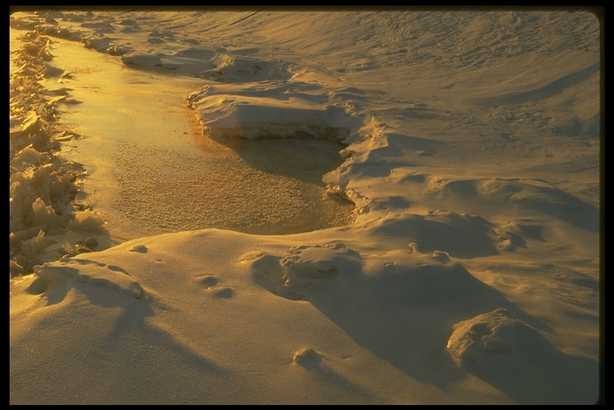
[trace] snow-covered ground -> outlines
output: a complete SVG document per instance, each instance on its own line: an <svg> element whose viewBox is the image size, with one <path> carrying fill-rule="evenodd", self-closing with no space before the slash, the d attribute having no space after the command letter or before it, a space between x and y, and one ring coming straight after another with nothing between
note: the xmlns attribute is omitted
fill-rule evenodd
<svg viewBox="0 0 614 410"><path fill-rule="evenodd" d="M600 24L590 12L377 11L369 12L276 12L138 11L49 12L14 14L11 27L28 33L30 62L18 70L11 97L12 186L11 372L10 389L12 403L421 403L594 402L598 394ZM103 231L91 210L78 210L69 175L79 176L97 154L101 157L80 193L107 188L117 198L138 198L143 192L170 191L154 208L114 201L114 206L143 231L159 229L161 211L167 219L187 213L170 205L190 199L205 201L211 197L164 174L165 139L186 147L199 144L152 124L177 121L184 109L196 119L201 140L229 148L225 168L208 167L219 191L242 192L241 184L225 187L224 180L246 179L234 170L250 168L269 176L250 176L247 195L234 197L248 221L235 230L203 229L136 237L122 243L112 236L119 219L108 218ZM93 111L82 83L91 71L72 68L65 39L103 53L101 62L126 70L103 91L114 102ZM288 157L304 149L304 144L342 144L337 168L313 162L310 176L289 174L295 158L273 167L255 146L286 147ZM293 234L247 234L259 217L251 210L276 208L313 220L321 216L321 225L287 229ZM113 171L126 188L117 193L104 167L111 142L126 140L122 134L143 135L143 142ZM152 104L134 106L109 89L128 77L136 82L141 75ZM66 147L67 135L53 133L72 119L73 128L87 123L89 137L72 141L75 151L58 154L50 136ZM275 189L280 178L315 184L326 196L322 199L313 191L297 206L287 182ZM91 240L94 234L99 252L69 251L58 261L61 240ZM351 219L346 207L325 208L326 199L354 203ZM196 173L187 153L171 166ZM35 111L42 105L61 112L58 119ZM313 157L328 152L324 145L314 145ZM154 173L161 185L140 184ZM101 199L93 211L114 208ZM89 111L103 113L99 119L85 115Z"/></svg>

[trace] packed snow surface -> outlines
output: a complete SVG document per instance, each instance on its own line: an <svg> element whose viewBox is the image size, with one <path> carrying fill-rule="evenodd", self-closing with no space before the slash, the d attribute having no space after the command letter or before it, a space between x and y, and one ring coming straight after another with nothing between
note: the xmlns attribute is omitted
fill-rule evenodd
<svg viewBox="0 0 614 410"><path fill-rule="evenodd" d="M27 36L12 64L11 125L11 199L10 390L12 403L277 403L592 403L598 399L599 333L599 280L600 22L593 13L578 11L222 11L51 11L13 14L10 25ZM255 221L254 209L295 210L285 214L320 221L273 232L286 221L271 213L258 229L252 222L192 229L185 208L163 214L148 203L177 203L196 198L193 215L200 214L198 200L219 201L219 214ZM99 54L95 65L123 77L96 91L95 68L77 60L77 46ZM249 195L228 199L229 180L244 182ZM194 179L178 179L172 169L213 171ZM222 153L216 169L194 150ZM302 184L300 190L263 190L267 183L290 187L284 180ZM122 228L126 234L112 239L103 232ZM309 192L303 205L293 202L297 192ZM142 198L157 191L170 193L142 202ZM93 92L107 93L96 107ZM211 191L188 183L200 179ZM82 205L83 194L93 209Z"/></svg>

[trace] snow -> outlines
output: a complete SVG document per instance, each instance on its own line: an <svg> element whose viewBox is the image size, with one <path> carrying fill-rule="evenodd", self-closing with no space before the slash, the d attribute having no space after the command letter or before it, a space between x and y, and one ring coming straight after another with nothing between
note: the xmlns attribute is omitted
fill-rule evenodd
<svg viewBox="0 0 614 410"><path fill-rule="evenodd" d="M294 12L111 11L71 12L53 11L12 15L12 29L31 30L21 60L12 66L11 137L11 402L16 403L230 404L417 403L589 403L598 400L599 325L599 144L600 92L599 22L592 13L555 11L476 11ZM55 80L64 68L60 46L53 58L43 35L77 41L106 55L108 62L143 80L147 96L188 89L170 84L180 78L191 90L167 99L168 116L163 104L131 107L151 148L121 143L120 185L134 201L143 195L148 175L156 175L154 190L169 191L158 206L123 204L144 230L185 211L169 206L194 197L225 214L224 201L199 194L161 172L170 152L155 132L182 100L196 120L203 142L223 144L253 170L270 175L270 179L247 179L232 207L250 221L262 194L284 211L293 207L265 181L301 179L324 188L317 192L353 205L353 217L307 229L266 235L247 223L236 229L182 229L110 242L107 234L118 225L102 221L97 209L81 209L76 199L82 167L57 154L57 143L87 147L88 141L66 139L53 111L72 94L85 103L65 108L67 117L87 106L88 92L68 89L88 73L75 71L55 92L36 82L46 76ZM339 142L340 163L307 176L280 168L264 153L272 140L286 147L278 160L303 165L289 154L297 140L320 140ZM186 155L170 162L185 172L204 165ZM101 161L90 179L114 192ZM225 168L208 168L230 181L236 167L224 156ZM311 211L290 212L290 217L325 213L315 199ZM117 135L126 125L119 113L108 127ZM262 151L246 151L248 142Z"/></svg>
<svg viewBox="0 0 614 410"><path fill-rule="evenodd" d="M585 360L570 357L560 353L536 329L520 320L514 318L504 309L497 309L456 324L447 345L448 350L455 361L461 366L492 380L494 384L504 386L510 393L526 400L547 400L566 402L581 402L589 390L591 384L597 383L596 377L587 372L591 364ZM552 384L545 389L537 383L545 378ZM579 373L588 378L574 380L573 373Z"/></svg>
<svg viewBox="0 0 614 410"><path fill-rule="evenodd" d="M295 137L306 136L310 138L322 138L328 136L334 140L338 134L348 133L348 121L345 117L345 112L333 106L321 107L289 101L289 102L260 97L226 96L222 95L201 99L196 108L200 111L204 131L219 138L234 137L242 137L248 139L253 139L277 137Z"/></svg>

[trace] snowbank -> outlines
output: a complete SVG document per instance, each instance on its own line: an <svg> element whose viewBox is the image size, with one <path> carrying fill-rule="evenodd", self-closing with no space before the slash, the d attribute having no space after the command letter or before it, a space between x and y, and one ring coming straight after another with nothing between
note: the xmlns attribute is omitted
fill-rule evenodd
<svg viewBox="0 0 614 410"><path fill-rule="evenodd" d="M50 96L39 82L42 78L59 75L57 70L50 70L51 66L46 62L53 58L49 50L49 39L29 30L22 38L23 47L14 51L16 55L13 59L19 68L11 74L11 99L10 164L11 168L10 185L11 275L31 272L34 265L60 257L63 249L60 243L72 226L85 224L72 202L79 189L78 179L85 174L80 165L68 161L57 154L59 142L66 133L57 122L57 105L65 100L66 95ZM96 234L104 234L100 222L93 230Z"/></svg>

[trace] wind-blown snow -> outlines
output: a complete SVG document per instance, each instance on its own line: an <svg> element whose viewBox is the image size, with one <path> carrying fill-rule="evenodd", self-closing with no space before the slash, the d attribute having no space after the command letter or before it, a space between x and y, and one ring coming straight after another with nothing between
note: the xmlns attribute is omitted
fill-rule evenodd
<svg viewBox="0 0 614 410"><path fill-rule="evenodd" d="M227 144L237 138L256 143L275 138L329 139L343 144L341 165L322 176L328 194L354 203L356 216L349 225L290 235L258 235L215 229L180 232L135 239L101 251L68 255L34 267L34 273L11 279L11 394L13 403L543 403L594 402L598 397L599 210L600 22L592 13L559 11L514 12L410 11L362 12L159 12L137 11L51 11L13 16L11 27L78 41L144 73L162 73L199 78L207 83L185 96L205 135ZM45 232L34 228L54 226L53 200L23 188L42 176L47 152L19 135L36 135L41 113L24 113L11 123L12 165L21 170L12 174L12 221L33 221L12 230L11 239L29 259L47 248ZM74 231L97 228L87 211L71 217ZM12 272L21 269L18 260L11 260ZM59 74L49 65L47 76ZM58 181L50 189L65 189Z"/></svg>

